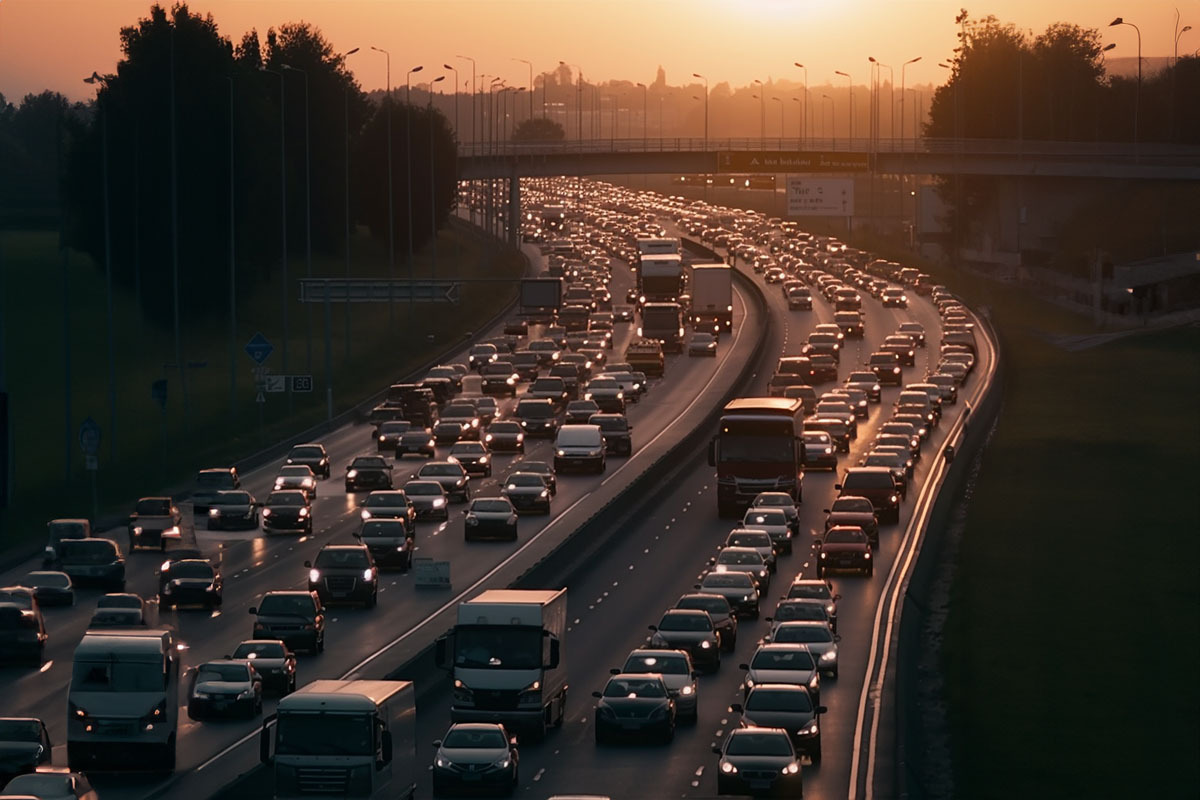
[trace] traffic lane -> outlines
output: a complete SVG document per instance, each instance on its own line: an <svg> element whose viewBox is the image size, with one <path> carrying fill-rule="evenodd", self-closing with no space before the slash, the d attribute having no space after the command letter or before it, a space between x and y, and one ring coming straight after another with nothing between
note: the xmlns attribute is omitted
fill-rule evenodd
<svg viewBox="0 0 1200 800"><path fill-rule="evenodd" d="M390 608L386 590L380 597L381 605L372 611L331 609L326 650L322 655L302 657L299 674L302 683L319 677L337 677L372 653L380 644L379 631L388 631L388 636L410 629L424 614L431 613L445 602L446 594L414 592L413 600L397 611ZM230 747L257 727L253 724L223 725L215 733L191 725L180 734L180 768L185 769L211 765L208 756L219 750ZM453 572L456 585L468 585L488 571L494 563L516 552L525 539L518 545L507 543L484 545L459 543L457 536L443 536L434 539L432 556L436 558L448 557L453 563L455 554L469 554L467 576L461 579L458 571ZM690 359L674 358L668 372L671 386L693 393L697 383L709 380L725 359ZM645 415L653 430L677 418L679 405L667 403L657 408L646 406ZM593 479L574 475L561 477L560 487L577 487L579 502L585 500L594 487ZM226 647L230 637L221 637L212 624L205 624L200 632L206 639L223 639ZM199 644L191 643L192 650L203 649L207 642ZM489 558L477 559L479 552L488 552ZM389 615L385 621L378 618L381 612ZM737 301L744 311L744 296ZM613 477L614 470L610 469L606 479ZM249 636L248 632L231 640Z"/></svg>

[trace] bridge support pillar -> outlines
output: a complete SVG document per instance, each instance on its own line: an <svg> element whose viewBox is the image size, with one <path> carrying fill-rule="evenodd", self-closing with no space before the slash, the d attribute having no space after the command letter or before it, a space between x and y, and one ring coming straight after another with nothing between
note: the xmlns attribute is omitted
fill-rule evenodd
<svg viewBox="0 0 1200 800"><path fill-rule="evenodd" d="M510 245L515 248L519 247L521 213L520 192L520 179L515 167L508 178L509 188L507 223L507 240Z"/></svg>

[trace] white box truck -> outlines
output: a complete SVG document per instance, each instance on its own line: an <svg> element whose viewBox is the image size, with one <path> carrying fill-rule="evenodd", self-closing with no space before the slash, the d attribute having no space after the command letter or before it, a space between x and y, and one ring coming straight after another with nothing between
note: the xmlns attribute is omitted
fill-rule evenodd
<svg viewBox="0 0 1200 800"><path fill-rule="evenodd" d="M416 715L414 686L411 681L367 680L316 680L280 700L275 713L265 718L260 734L260 760L274 769L274 798L340 797L345 798L413 798L416 787Z"/></svg>
<svg viewBox="0 0 1200 800"><path fill-rule="evenodd" d="M718 337L732 331L732 273L730 267L724 264L705 264L692 266L692 312L693 330L700 332L711 332Z"/></svg>
<svg viewBox="0 0 1200 800"><path fill-rule="evenodd" d="M666 238L640 237L636 239L639 255L681 255L680 242L679 238Z"/></svg>
<svg viewBox="0 0 1200 800"><path fill-rule="evenodd" d="M511 729L531 734L535 739L544 735L548 727L561 724L564 717L567 688L567 670L563 646L567 623L567 590L547 590L489 589L458 606L458 621L452 632L438 639L435 652L438 665L450 671L453 679L452 722L501 722Z"/></svg>
<svg viewBox="0 0 1200 800"><path fill-rule="evenodd" d="M653 254L640 256L638 274L639 302L643 305L648 302L677 302L684 289L684 268L681 255L676 254Z"/></svg>

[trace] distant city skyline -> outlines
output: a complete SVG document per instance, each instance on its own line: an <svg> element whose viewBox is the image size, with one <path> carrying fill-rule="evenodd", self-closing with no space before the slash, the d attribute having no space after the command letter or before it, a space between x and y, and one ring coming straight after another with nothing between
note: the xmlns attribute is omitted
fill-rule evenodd
<svg viewBox="0 0 1200 800"><path fill-rule="evenodd" d="M402 85L407 68L423 64L425 81L447 63L458 68L459 90L469 89L471 65L462 55L476 59L476 75L500 76L514 86L527 86L530 60L535 77L558 68L560 60L583 69L585 80L652 83L660 65L673 87L696 82L693 72L707 76L710 88L725 82L736 88L761 80L802 81L805 73L794 62L805 64L809 86L845 82L835 71L848 73L857 87L868 84L871 55L887 66L898 83L903 62L921 57L904 70L908 86L944 83L948 73L936 65L953 57L961 0L609 0L602 3L567 0L197 0L187 3L194 13L213 15L221 34L235 42L253 28L264 38L268 28L303 20L318 27L337 52L363 48L348 64L366 91L385 87L384 57L366 50L372 45L392 51L392 85ZM0 0L0 90L10 103L49 88L77 101L94 97L94 88L81 82L91 71L113 72L120 57L119 29L149 15L150 0ZM1129 26L1108 27L1114 17L1121 16L1141 29L1143 57L1158 63L1174 54L1176 4L1159 0L1006 0L967 8L973 19L991 15L1036 35L1056 21L1099 29L1104 43L1116 45L1106 60L1125 74L1136 63L1137 35ZM1181 56L1200 48L1200 6L1184 3L1178 28L1193 25L1178 41Z"/></svg>

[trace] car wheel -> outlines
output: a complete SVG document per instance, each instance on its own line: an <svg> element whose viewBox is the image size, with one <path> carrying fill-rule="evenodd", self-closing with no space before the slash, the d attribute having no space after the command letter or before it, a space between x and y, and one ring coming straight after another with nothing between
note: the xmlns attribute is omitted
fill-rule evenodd
<svg viewBox="0 0 1200 800"><path fill-rule="evenodd" d="M319 636L316 641L316 647L315 649L317 653L323 653L325 646L324 633L322 632Z"/></svg>

